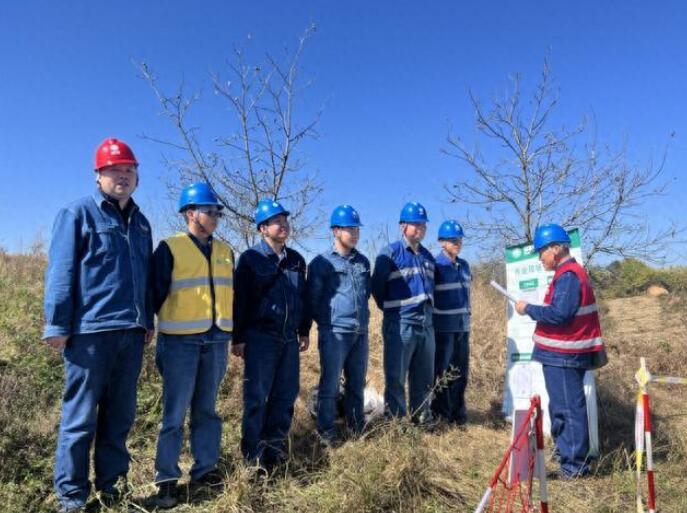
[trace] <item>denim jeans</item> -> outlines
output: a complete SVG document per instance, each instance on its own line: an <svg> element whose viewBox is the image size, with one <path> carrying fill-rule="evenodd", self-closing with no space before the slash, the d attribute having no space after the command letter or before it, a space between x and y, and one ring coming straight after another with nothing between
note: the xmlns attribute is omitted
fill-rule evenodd
<svg viewBox="0 0 687 513"><path fill-rule="evenodd" d="M214 328L208 332L196 335L158 335L156 351L156 363L163 380L163 419L157 445L155 482L160 482L179 479L182 474L178 464L183 442L184 419L190 407L190 446L194 461L190 472L192 481L215 469L219 460L222 425L215 408L218 391L228 365L228 333Z"/></svg>
<svg viewBox="0 0 687 513"><path fill-rule="evenodd" d="M355 432L361 432L364 426L364 392L369 346L367 333L341 332L334 332L327 330L319 331L320 375L318 391L317 425L318 431L322 437L332 441L335 437L335 419L337 411L337 400L342 369L345 377L344 400L344 412L347 426Z"/></svg>
<svg viewBox="0 0 687 513"><path fill-rule="evenodd" d="M547 392L549 396L549 410L551 422L551 433L556 445L560 458L561 470L568 475L588 474L589 435L586 401L584 392L583 381L586 370L584 369L543 365L543 370Z"/></svg>
<svg viewBox="0 0 687 513"><path fill-rule="evenodd" d="M252 330L248 330L245 335L246 344L245 348L244 403L241 449L246 462L270 466L284 459L286 455L286 443L294 411L294 406L299 390L299 345L295 335L289 339L280 338Z"/></svg>
<svg viewBox="0 0 687 513"><path fill-rule="evenodd" d="M61 420L57 442L54 484L59 501L65 510L83 506L87 501L91 486L89 479L89 460L90 446L94 439L95 489L113 494L117 478L127 475L129 467L129 455L126 445L127 436L135 418L137 382L142 364L144 341L144 329L128 329L74 335L69 339L63 353L65 380Z"/></svg>
<svg viewBox="0 0 687 513"><path fill-rule="evenodd" d="M385 319L383 323L385 390L385 399L387 415L396 416L403 416L407 414L405 391L406 376L408 380L410 411L413 418L422 420L430 414L431 391L433 387L434 373L435 344L434 331L432 325L411 324L395 319Z"/></svg>
<svg viewBox="0 0 687 513"><path fill-rule="evenodd" d="M469 363L469 332L439 332L435 333L436 341L435 370L435 381L437 388L432 405L433 412L450 422L463 423L467 420L467 413L464 396L468 381Z"/></svg>

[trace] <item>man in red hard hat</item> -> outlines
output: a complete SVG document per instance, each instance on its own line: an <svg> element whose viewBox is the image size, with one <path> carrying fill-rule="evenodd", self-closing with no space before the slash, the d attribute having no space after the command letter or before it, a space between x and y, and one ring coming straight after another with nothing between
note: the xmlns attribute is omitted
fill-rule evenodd
<svg viewBox="0 0 687 513"><path fill-rule="evenodd" d="M44 340L51 347L62 352L65 370L65 380L62 413L57 445L54 478L55 489L63 512L79 511L85 507L90 492L89 469L90 445L94 444L95 487L105 502L114 502L121 495L116 483L127 476L129 461L126 439L135 417L137 381L141 367L144 346L153 336L153 308L147 288L152 251L152 237L150 224L131 197L138 184L138 163L130 147L122 141L110 137L96 149L95 166L97 188L92 195L76 200L58 212L52 232L46 275L44 307L45 317Z"/></svg>

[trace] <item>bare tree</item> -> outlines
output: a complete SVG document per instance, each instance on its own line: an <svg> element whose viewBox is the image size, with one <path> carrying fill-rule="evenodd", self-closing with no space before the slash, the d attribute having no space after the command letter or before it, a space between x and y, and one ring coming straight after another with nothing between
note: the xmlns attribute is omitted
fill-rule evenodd
<svg viewBox="0 0 687 513"><path fill-rule="evenodd" d="M199 93L186 94L183 82L172 95L163 92L155 75L147 63L137 63L138 69L153 91L162 109L160 114L172 124L178 137L172 140L143 136L167 147L165 165L178 176L169 183L175 192L188 183L203 180L211 185L228 213L228 218L219 234L233 246L241 249L252 245L257 237L253 214L259 200L265 198L280 200L290 210L295 240L307 238L317 226L319 218L312 207L323 187L315 174L307 172L299 150L303 140L316 137L321 111L305 122L297 110L302 106L298 101L310 84L299 81L303 49L316 29L312 24L302 33L295 50L278 59L269 54L258 65L247 63L244 51L236 46L228 66L230 78L225 80L218 72L210 75L214 95L224 101L233 115L226 134L213 136L209 143L199 135L199 127L190 125L189 112L201 97Z"/></svg>
<svg viewBox="0 0 687 513"><path fill-rule="evenodd" d="M666 239L674 238L679 230L668 223L660 230L649 230L646 218L638 208L665 191L666 185L661 178L666 152L657 164L635 165L628 163L626 147L614 151L608 146L598 149L595 136L589 137L588 123L584 120L574 128L551 129L552 115L558 103L557 91L552 86L549 67L545 61L541 79L527 102L521 96L519 75L512 78L512 89L502 98L495 98L486 110L475 95L469 94L476 116L476 129L481 141L487 143L484 151L478 144L469 148L461 138L449 133L447 147L441 151L466 163L470 172L465 178L445 187L451 201L468 205L469 213L465 223L473 234L488 247L531 241L536 226L548 222L556 222L570 228L577 227L581 230L587 249L587 262L600 254L641 257L650 260L662 259Z"/></svg>

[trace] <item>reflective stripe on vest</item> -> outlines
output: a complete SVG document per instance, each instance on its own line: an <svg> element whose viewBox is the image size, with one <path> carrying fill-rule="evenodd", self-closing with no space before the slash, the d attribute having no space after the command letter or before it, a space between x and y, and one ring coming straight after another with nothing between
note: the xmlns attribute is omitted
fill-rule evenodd
<svg viewBox="0 0 687 513"><path fill-rule="evenodd" d="M464 288L466 286L461 282L454 282L452 283L444 283L435 285L435 291L438 291L451 290Z"/></svg>
<svg viewBox="0 0 687 513"><path fill-rule="evenodd" d="M193 321L172 321L164 320L158 322L159 329L166 333L176 333L181 331L185 332L191 330L190 333L194 333L201 329L203 330L202 332L206 331L212 323L208 324L207 320ZM224 331L230 331L233 327L233 321L230 319L220 319L220 327L229 329Z"/></svg>
<svg viewBox="0 0 687 513"><path fill-rule="evenodd" d="M538 343L547 347L568 350L585 350L589 353L589 350L600 350L603 346L603 340L601 337L597 337L585 340L559 340L550 338L535 334L533 337L534 342Z"/></svg>
<svg viewBox="0 0 687 513"><path fill-rule="evenodd" d="M465 314L470 313L470 309L465 307L461 308L447 309L440 309L435 307L433 311L434 315L448 315Z"/></svg>
<svg viewBox="0 0 687 513"><path fill-rule="evenodd" d="M394 271L389 274L387 281L400 278L406 278L413 275L418 274L423 274L427 277L433 280L434 278L433 268L423 269L416 267L412 267Z"/></svg>
<svg viewBox="0 0 687 513"><path fill-rule="evenodd" d="M172 279L168 295L158 314L158 324L160 332L168 334L192 334L203 333L212 327L213 316L217 327L224 331L231 331L233 327L232 311L233 307L233 254L228 245L218 240L213 240L210 262L187 234L181 233L165 240L173 256ZM212 309L212 292L214 288L214 313Z"/></svg>
<svg viewBox="0 0 687 513"><path fill-rule="evenodd" d="M579 316L586 315L593 312L597 312L598 310L596 303L593 304L579 307L577 311L576 312L576 316Z"/></svg>
<svg viewBox="0 0 687 513"><path fill-rule="evenodd" d="M383 306L385 308L394 308L421 303L426 300L432 300L432 297L427 294L423 293L409 298L398 300L392 300L384 301Z"/></svg>

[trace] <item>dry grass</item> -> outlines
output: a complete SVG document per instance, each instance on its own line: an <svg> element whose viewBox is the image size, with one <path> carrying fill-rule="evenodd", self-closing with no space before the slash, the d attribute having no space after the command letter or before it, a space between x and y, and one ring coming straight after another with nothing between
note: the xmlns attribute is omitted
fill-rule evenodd
<svg viewBox="0 0 687 513"><path fill-rule="evenodd" d="M242 363L234 358L222 388L219 409L224 420L222 468L228 475L224 492L215 496L192 495L174 511L197 512L454 512L473 511L510 437L510 426L501 420L500 410L505 362L505 306L503 300L479 279L474 289L471 378L468 394L470 422L466 429L446 429L434 434L422 433L403 421L380 425L360 440L350 441L322 456L316 449L313 436L314 424L305 409L308 391L317 381L319 364L316 343L302 356L302 383L291 439L292 458L289 467L267 482L255 479L239 462ZM39 256L16 258L0 255L0 307L3 313L0 328L0 460L0 503L7 512L50 511L56 506L50 488L54 434L59 414L60 360L39 346L42 261ZM648 357L650 369L656 373L686 376L687 364L684 355L685 329L678 312L663 308L662 300L640 297L607 301L604 320L611 361L599 374L600 424L603 457L593 478L571 483L550 482L551 511L598 512L624 512L634 509L634 477L630 457L633 439L634 375L639 355ZM686 512L687 502L683 495L687 440L687 388L657 386L652 390L654 403L658 500L661 511ZM140 386L139 413L130 440L133 458L129 479L137 510L149 510L145 499L155 492L152 484L154 451L160 412L160 382L153 364L153 348L148 349ZM381 319L375 307L371 327L370 384L383 391L380 327ZM191 461L185 453L182 467L188 469Z"/></svg>

